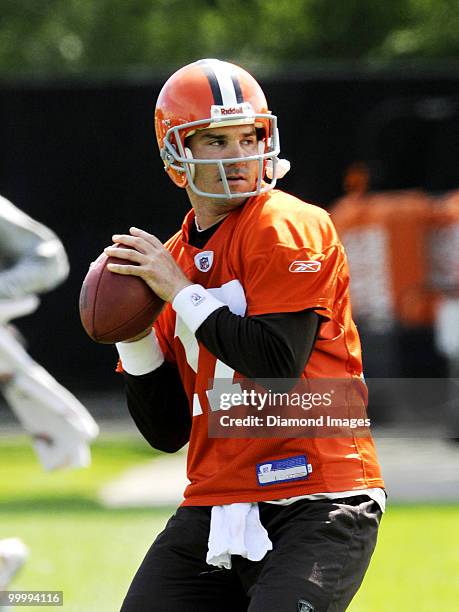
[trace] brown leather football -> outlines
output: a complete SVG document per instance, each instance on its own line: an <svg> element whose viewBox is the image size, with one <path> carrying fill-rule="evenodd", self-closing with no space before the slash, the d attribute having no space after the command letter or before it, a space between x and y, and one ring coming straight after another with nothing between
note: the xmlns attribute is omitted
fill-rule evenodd
<svg viewBox="0 0 459 612"><path fill-rule="evenodd" d="M117 263L124 264L131 263L119 258L109 257L103 253L91 265L82 285L79 302L80 315L82 324L89 337L99 343L104 343L108 344L130 339L149 327L161 312L165 302L154 293L140 277L129 275L122 275L111 272L107 269L107 263Z"/></svg>

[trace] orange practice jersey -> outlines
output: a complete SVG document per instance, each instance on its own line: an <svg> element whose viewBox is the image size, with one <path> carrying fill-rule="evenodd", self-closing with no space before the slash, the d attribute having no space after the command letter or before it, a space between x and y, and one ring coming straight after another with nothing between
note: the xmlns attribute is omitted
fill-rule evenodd
<svg viewBox="0 0 459 612"><path fill-rule="evenodd" d="M332 219L345 246L349 261L351 277L351 293L354 316L360 321L367 321L371 327L384 330L399 322L407 326L432 325L438 299L437 288L431 273L431 232L436 214L430 198L419 190L406 191L349 195L338 201L332 211Z"/></svg>
<svg viewBox="0 0 459 612"><path fill-rule="evenodd" d="M251 199L227 217L202 250L188 244L189 227L194 221L194 210L187 213L181 230L167 242L166 246L190 280L208 289L237 315L246 316L315 309L324 319L303 377L320 378L360 378L362 373L360 343L351 315L348 286L348 273L345 253L327 212L277 190ZM187 395L193 419L188 455L187 473L191 484L185 490L185 505L218 505L239 502L256 502L321 492L333 492L384 486L371 437L234 439L209 438L207 416L209 408L206 392L212 379L231 378L238 375L201 345L168 303L154 326L166 359L176 364ZM281 460L304 455L311 469L304 479L261 486L256 475L256 464Z"/></svg>

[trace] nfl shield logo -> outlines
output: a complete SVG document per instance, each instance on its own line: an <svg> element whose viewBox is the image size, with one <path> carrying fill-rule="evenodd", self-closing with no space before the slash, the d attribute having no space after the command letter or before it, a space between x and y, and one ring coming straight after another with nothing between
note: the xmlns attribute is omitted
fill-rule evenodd
<svg viewBox="0 0 459 612"><path fill-rule="evenodd" d="M207 272L211 269L213 262L213 255L214 255L213 251L205 251L197 254L194 259L197 269L202 272Z"/></svg>

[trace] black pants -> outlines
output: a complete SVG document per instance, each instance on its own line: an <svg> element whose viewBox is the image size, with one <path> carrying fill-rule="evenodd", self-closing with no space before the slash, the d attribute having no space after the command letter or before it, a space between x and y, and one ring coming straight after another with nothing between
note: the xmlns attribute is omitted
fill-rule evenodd
<svg viewBox="0 0 459 612"><path fill-rule="evenodd" d="M152 545L135 576L122 606L122 612L335 612L344 611L361 584L375 546L381 514L379 506L365 495L338 500L298 501L288 506L280 506L264 503L259 504L261 521L267 530L274 547L259 563L232 555L232 570L220 569L206 564L211 507L180 507Z"/></svg>

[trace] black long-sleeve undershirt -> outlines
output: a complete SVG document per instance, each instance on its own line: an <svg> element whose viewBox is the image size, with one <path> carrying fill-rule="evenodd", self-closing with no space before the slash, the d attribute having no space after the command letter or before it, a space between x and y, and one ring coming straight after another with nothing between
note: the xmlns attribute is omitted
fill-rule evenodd
<svg viewBox="0 0 459 612"><path fill-rule="evenodd" d="M147 374L136 376L124 373L128 409L138 429L153 448L166 452L175 452L188 442L191 429L191 418L187 398L176 367L165 361L159 368Z"/></svg>
<svg viewBox="0 0 459 612"><path fill-rule="evenodd" d="M310 310L298 312L270 314L248 317L240 317L231 313L227 307L223 307L210 314L196 332L196 337L216 357L240 373L250 378L297 378L303 370L312 350L319 325L320 316ZM191 419L186 395L177 368L165 362L160 368L148 374L136 376L125 373L127 401L130 413L141 433L153 447L166 452L175 452L188 441L191 428Z"/></svg>
<svg viewBox="0 0 459 612"><path fill-rule="evenodd" d="M222 361L248 378L297 378L302 372L311 352L318 328L319 316L313 311L309 310L297 312L269 314L247 317L242 317L232 314L228 307L222 307L211 314L197 330L196 337L209 351Z"/></svg>

